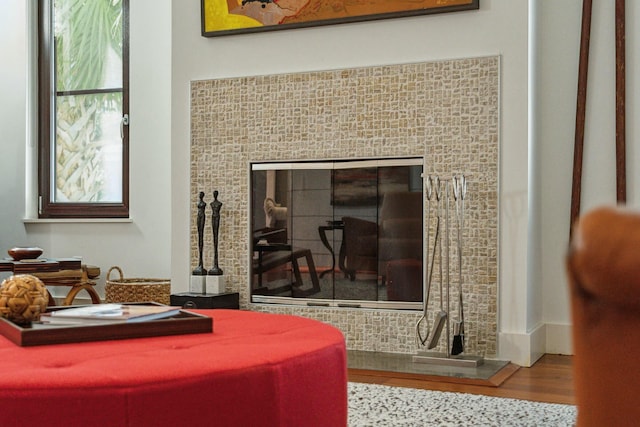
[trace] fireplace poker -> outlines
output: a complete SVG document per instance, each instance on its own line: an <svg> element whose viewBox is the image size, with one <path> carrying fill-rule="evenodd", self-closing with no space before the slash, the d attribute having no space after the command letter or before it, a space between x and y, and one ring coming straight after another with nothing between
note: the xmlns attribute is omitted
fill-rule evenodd
<svg viewBox="0 0 640 427"><path fill-rule="evenodd" d="M464 219L464 201L466 197L467 183L465 176L461 175L460 177L454 177L454 183L453 187L456 210L457 223L458 227L457 233L458 259L458 271L459 275L458 280L458 319L454 324L454 332L453 343L451 351L451 355L458 355L464 351L464 316L462 290L462 283L463 279L462 272L462 259L463 253L462 246ZM458 207L460 203L461 208Z"/></svg>
<svg viewBox="0 0 640 427"><path fill-rule="evenodd" d="M428 317L428 308L433 269L433 261L435 258L435 250L439 235L437 227L435 232L433 253L431 259L431 267L429 268L430 233L431 217L431 210L430 206L433 193L433 177L429 174L426 180L427 214L427 233L426 244L427 248L426 259L426 263L428 270L427 279L424 284L423 289L424 299L423 314L416 324L416 334L418 341L418 345L424 346L427 340L429 333L427 315ZM426 325L427 331L424 337L421 335L421 330L423 322Z"/></svg>
<svg viewBox="0 0 640 427"><path fill-rule="evenodd" d="M447 314L444 310L443 282L442 259L442 243L441 241L437 243L438 248L439 268L440 305L440 311L436 315L434 321L434 326L428 338L428 348L432 349L437 346L438 341L447 318ZM440 221L442 213L441 208L442 191L440 179L437 176L435 184L435 191L437 206L437 218L438 218L436 231L439 233L440 229Z"/></svg>
<svg viewBox="0 0 640 427"><path fill-rule="evenodd" d="M450 338L450 318L448 314L450 313L450 236L449 209L450 199L449 197L450 183L447 179L445 189L445 233L446 237L445 244L446 288L446 311L447 315L446 322L446 345L447 357L451 356L449 350L451 345Z"/></svg>

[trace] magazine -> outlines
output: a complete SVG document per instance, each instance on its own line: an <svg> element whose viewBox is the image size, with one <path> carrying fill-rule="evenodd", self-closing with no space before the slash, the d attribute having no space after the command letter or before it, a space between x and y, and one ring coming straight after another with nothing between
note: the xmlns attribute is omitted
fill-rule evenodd
<svg viewBox="0 0 640 427"><path fill-rule="evenodd" d="M127 322L129 323L150 321L170 317L180 313L181 307L158 305L111 304L95 304L84 306L57 310L41 314L41 322L48 323L88 323Z"/></svg>

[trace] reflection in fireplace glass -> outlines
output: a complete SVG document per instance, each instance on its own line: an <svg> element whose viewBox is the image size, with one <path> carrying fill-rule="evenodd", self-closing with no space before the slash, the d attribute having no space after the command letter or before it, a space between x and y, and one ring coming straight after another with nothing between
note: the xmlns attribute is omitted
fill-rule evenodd
<svg viewBox="0 0 640 427"><path fill-rule="evenodd" d="M420 309L423 299L424 201L422 180L423 158L402 159L275 163L255 163L251 165L251 219L252 241L251 292L253 302L275 302L364 307L385 306L389 308Z"/></svg>

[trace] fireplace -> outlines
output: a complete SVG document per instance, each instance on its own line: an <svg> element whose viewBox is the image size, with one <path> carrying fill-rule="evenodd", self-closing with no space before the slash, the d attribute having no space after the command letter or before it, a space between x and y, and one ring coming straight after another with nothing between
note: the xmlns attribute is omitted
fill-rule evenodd
<svg viewBox="0 0 640 427"><path fill-rule="evenodd" d="M194 81L191 85L191 210L195 212L199 191L205 191L209 200L213 191L218 189L223 204L220 234L220 267L225 271L227 290L240 293L241 308L253 310L302 315L333 324L344 332L349 350L412 353L416 351L415 325L422 313L419 302L405 300L401 309L351 307L350 303L361 300L335 299L327 307L305 304L312 296L298 298L288 295L287 304L274 304L267 299L279 296L255 293L254 244L266 237L253 235L257 225L252 212L260 212L264 221L264 196L256 197L256 209L251 208L252 165L285 163L408 158L420 158L424 174L448 178L462 173L468 178L467 221L464 231L465 255L462 271L465 293L465 333L468 352L488 357L496 356L497 334L497 302L499 98L499 56L300 73ZM192 269L198 264L196 219L194 214L190 225ZM317 269L330 268L330 260L313 257ZM302 272L306 272L306 253L297 254ZM327 231L327 238L339 252L339 237L333 243L333 231ZM316 241L298 245L314 254ZM331 206L345 206L339 190ZM343 220L341 214L334 218L322 218L323 224ZM212 247L211 233L205 233L205 248ZM212 254L205 252L205 265L212 265ZM288 207L275 197L273 207ZM304 290L313 287L303 276ZM364 301L368 303L385 303L378 298ZM296 236L296 231L289 230L287 238ZM453 264L451 274L457 274L457 267ZM377 270L378 283L383 279ZM342 273L338 266L333 270Z"/></svg>
<svg viewBox="0 0 640 427"><path fill-rule="evenodd" d="M423 298L424 211L423 176L423 157L386 159L345 159L333 161L281 162L257 162L250 165L251 240L253 255L251 270L251 301L255 303L277 303L324 307L408 309L421 309Z"/></svg>

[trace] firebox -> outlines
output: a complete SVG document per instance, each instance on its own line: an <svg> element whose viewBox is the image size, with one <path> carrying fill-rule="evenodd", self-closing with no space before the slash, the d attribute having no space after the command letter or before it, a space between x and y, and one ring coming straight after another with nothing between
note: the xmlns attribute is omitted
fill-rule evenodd
<svg viewBox="0 0 640 427"><path fill-rule="evenodd" d="M252 261L250 275L252 302L298 304L310 306L412 309L421 309L423 300L424 208L423 173L424 160L421 156L403 158L251 163L251 181L250 204Z"/></svg>

